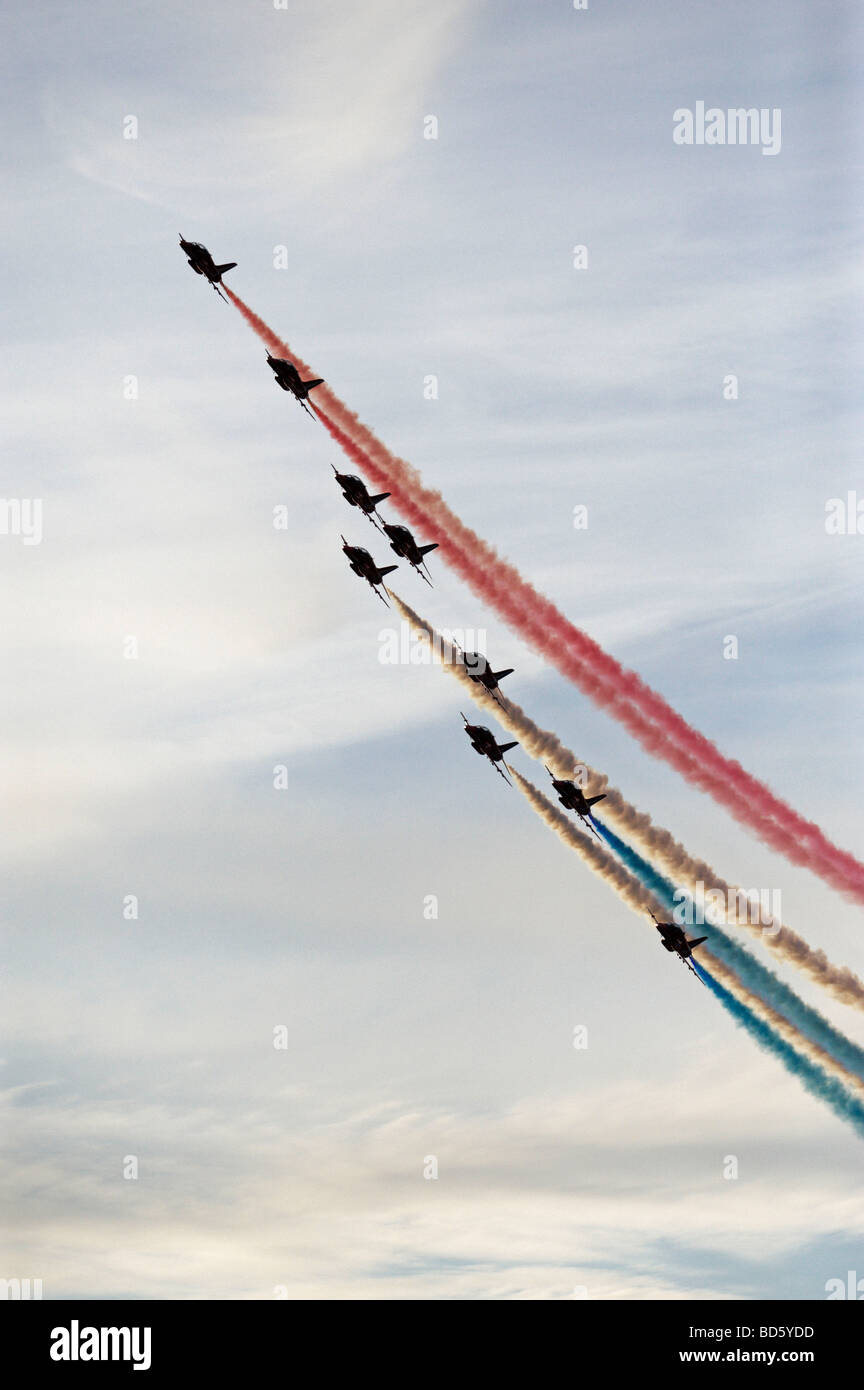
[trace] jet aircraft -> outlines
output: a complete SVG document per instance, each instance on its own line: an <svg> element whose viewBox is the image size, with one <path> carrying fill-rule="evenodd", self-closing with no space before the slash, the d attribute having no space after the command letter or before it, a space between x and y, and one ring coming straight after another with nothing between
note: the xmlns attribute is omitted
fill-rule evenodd
<svg viewBox="0 0 864 1390"><path fill-rule="evenodd" d="M431 581L420 566L425 567L425 555L438 547L438 543L432 543L422 546L418 545L411 532L406 526L384 523L383 529L390 541L391 548L400 558L404 558L431 587Z"/></svg>
<svg viewBox="0 0 864 1390"><path fill-rule="evenodd" d="M512 673L515 668L508 668L495 672L485 656L477 652L464 652L460 647L458 661L465 669L472 681L483 686L503 708L503 704L497 692L500 680ZM453 644L458 647L458 643Z"/></svg>
<svg viewBox="0 0 864 1390"><path fill-rule="evenodd" d="M214 288L221 298L225 299L218 287L221 283L223 274L238 264L234 262L216 265L213 260L211 253L202 244L186 241L180 233L180 245L187 257L188 263L197 274L205 276Z"/></svg>
<svg viewBox="0 0 864 1390"><path fill-rule="evenodd" d="M687 938L685 931L681 926L674 923L659 922L653 915L649 913L662 939L662 945L669 952L676 953L686 966L696 975L697 973L693 967L691 960L694 948L708 940L707 935L700 938Z"/></svg>
<svg viewBox="0 0 864 1390"><path fill-rule="evenodd" d="M512 785L510 779L498 764L503 762L503 754L519 744L514 741L499 745L493 733L487 727L471 725L464 714L460 712L465 724L465 730L475 751L479 754L485 755L505 781Z"/></svg>
<svg viewBox="0 0 864 1390"><path fill-rule="evenodd" d="M546 769L552 779L553 786L558 796L559 802L567 809L573 810L596 836L601 839L592 822L591 813L591 807L604 798L606 794L600 794L593 797L587 798L575 781L556 779L553 770L546 765Z"/></svg>
<svg viewBox="0 0 864 1390"><path fill-rule="evenodd" d="M305 402L310 391L323 383L323 379L314 379L303 381L298 370L294 364L285 359L275 358L268 353L267 361L274 373L278 384L284 390L291 393L304 409L314 418L314 414Z"/></svg>
<svg viewBox="0 0 864 1390"><path fill-rule="evenodd" d="M394 565L378 567L369 551L362 547L349 545L342 535L343 550L349 562L349 566L354 573L368 582L378 597L388 606L389 605L380 590L384 576L399 567Z"/></svg>
<svg viewBox="0 0 864 1390"><path fill-rule="evenodd" d="M358 507L378 529L376 509L378 505L390 496L389 492L376 495L370 495L364 481L358 476L339 473L331 463L338 484L342 490L342 495L350 505Z"/></svg>

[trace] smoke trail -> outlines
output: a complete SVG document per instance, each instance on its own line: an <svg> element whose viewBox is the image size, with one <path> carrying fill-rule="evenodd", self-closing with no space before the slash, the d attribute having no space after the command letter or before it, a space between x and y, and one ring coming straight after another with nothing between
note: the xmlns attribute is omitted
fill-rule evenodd
<svg viewBox="0 0 864 1390"><path fill-rule="evenodd" d="M465 532L470 543L505 572L506 583L516 581L526 596L545 606L554 622L564 624L563 640L598 657L599 663L627 682L630 690L609 690L554 656L531 621L519 621L489 586L483 586L458 554L458 546L439 542L439 550L471 583L475 591L487 598L568 675L602 705L616 708L618 717L649 750L665 757L684 775L713 794L768 841L798 862L814 868L829 882L854 896L864 897L864 868L854 857L832 845L817 826L807 822L731 760L725 759L711 743L691 728L636 676L628 673L570 624L475 535L467 531L436 494L440 502L441 524L449 526L451 533ZM378 484L390 486L393 503L415 524L424 525L425 513L397 488L386 466L398 466L403 482L413 483L421 496L430 494L420 486L419 474L402 461L394 459L326 387L318 399L334 419L319 411L330 432ZM706 976L706 983L744 1025L817 1095L864 1134L864 1108L783 1040L775 1036L770 1027L716 980ZM653 710L657 722L701 746L707 765L718 765L722 777L739 776L744 789L765 801L768 814L735 805L723 783L712 785L701 769L689 765L666 737L661 741L625 704L622 695ZM547 813L568 827L564 838L582 840L579 853L631 903L640 903L643 889L635 880L627 888L607 866L602 868L595 857L596 845L580 833L547 802ZM229 289L227 294L274 353L292 358L303 376L311 371ZM784 822L816 846L816 855L808 854L798 842L785 843ZM353 443L334 422L354 425L354 436L365 440L369 453L351 447ZM374 451L381 453L385 467L375 467ZM769 813L779 822L777 827L766 824ZM526 791L530 785L511 769ZM536 798L546 802L536 788L530 788ZM718 962L714 971L725 973Z"/></svg>
<svg viewBox="0 0 864 1390"><path fill-rule="evenodd" d="M767 1029L785 1040L817 1066L827 1069L864 1097L864 1086L858 1068L864 1069L864 1053L806 1005L789 989L715 928L712 933L710 946L702 949L703 964L709 964L715 978L749 1013L761 1015ZM576 851L596 874L609 884L629 907L640 915L663 913L661 879L658 893L612 859L597 843L577 829L530 781L508 765L516 785L543 821L553 829L568 846ZM783 1015L743 978L742 963L756 980L765 977L780 999L791 1001L818 1037L813 1036L787 1015ZM723 959L718 952L718 945L723 952Z"/></svg>
<svg viewBox="0 0 864 1390"><path fill-rule="evenodd" d="M718 927L707 922L699 926L699 934L708 937L708 948L714 958L732 972L740 983L767 1005L777 1010L804 1035L827 1052L839 1063L864 1080L864 1050L832 1026L820 1012L806 1003L784 982ZM674 911L674 886L606 827L598 826L604 838L623 863L662 905L665 913Z"/></svg>
<svg viewBox="0 0 864 1390"><path fill-rule="evenodd" d="M432 533L439 544L439 555L456 569L477 594L485 598L553 664L601 706L609 710L651 754L663 758L793 862L809 867L841 891L864 902L864 864L832 843L814 823L808 822L735 761L724 756L707 738L696 731L634 673L629 672L569 621L448 508L441 494L425 488L416 469L393 455L325 384L316 392L317 413L333 437L375 484L392 492L391 501L411 522ZM226 286L228 297L272 353L292 359L303 376L312 371Z"/></svg>
<svg viewBox="0 0 864 1390"><path fill-rule="evenodd" d="M688 780L710 794L767 843L799 865L812 868L835 887L864 902L864 875L857 884L828 864L820 854L804 846L797 835L774 819L725 776L719 777L636 708L619 688L604 679L581 657L569 652L564 631L556 632L523 607L518 588L531 589L518 573L495 556L497 566L508 571L504 580L496 579L496 570L435 525L433 498L439 498L440 508L451 515L439 495L418 487L404 490L397 475L375 465L367 454L324 415L320 416L331 435L375 486L391 490L391 501L411 523L438 538L438 553L479 596L483 597L544 656L601 707L609 711L651 755L664 758ZM419 490L424 500L419 505L414 497ZM398 459L398 467L416 472ZM452 523L445 519L438 527Z"/></svg>
<svg viewBox="0 0 864 1390"><path fill-rule="evenodd" d="M591 836L579 830L573 821L557 809L529 780L508 764L508 768L516 785L543 821L552 828L569 847L575 849L596 874L611 886L628 906L638 913L662 912L662 906L656 894L622 866Z"/></svg>
<svg viewBox="0 0 864 1390"><path fill-rule="evenodd" d="M825 1103L841 1118L852 1124L859 1134L864 1138L864 1105L861 1100L849 1094L841 1083L828 1075L810 1059L800 1055L788 1041L778 1036L766 1021L762 1019L724 987L707 970L699 969L700 977L736 1021L765 1049L782 1060L788 1071L797 1076L807 1090Z"/></svg>
<svg viewBox="0 0 864 1390"><path fill-rule="evenodd" d="M521 746L528 754L549 763L559 777L572 778L576 768L583 768L592 794L605 793L602 814L604 823L596 822L598 830L609 839L615 839L605 822L610 821L633 838L668 872L674 873L676 882L696 890L700 885L723 894L727 903L740 901L740 891L721 879L706 862L692 858L667 830L654 825L650 816L631 806L617 788L610 787L606 776L587 766L552 733L538 727L518 705L502 697L501 704L469 676L454 647L392 590L388 590L395 607L406 622L439 654L443 666L480 707L495 715L502 726L518 737ZM850 969L833 966L822 951L813 950L802 937L774 919L755 924L746 916L742 923L736 915L730 920L758 934L765 944L776 954L794 964L841 1001L864 1010L864 984Z"/></svg>
<svg viewBox="0 0 864 1390"><path fill-rule="evenodd" d="M694 957L692 963L700 979L707 984L705 964L710 960L712 980L718 983L753 1015L763 1020L773 1032L822 1070L840 1081L860 1100L864 1101L864 1079L811 1039L804 1038L798 1028L757 994L746 988L734 973L708 952L703 952L704 959L702 965Z"/></svg>

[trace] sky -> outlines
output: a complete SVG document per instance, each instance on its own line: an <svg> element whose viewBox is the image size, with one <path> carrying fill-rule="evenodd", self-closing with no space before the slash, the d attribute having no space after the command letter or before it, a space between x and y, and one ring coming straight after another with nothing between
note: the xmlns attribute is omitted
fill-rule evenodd
<svg viewBox="0 0 864 1390"><path fill-rule="evenodd" d="M3 1277L41 1278L46 1299L823 1299L827 1280L864 1270L861 1140L745 1036L626 909L467 747L456 686L435 666L381 661L396 620L346 568L339 537L383 550L332 481L335 445L273 382L257 338L184 263L177 232L239 265L225 279L400 454L558 606L702 730L851 851L861 842L860 649L861 536L826 533L826 502L864 488L859 458L858 29L855 7L733 0L724 6L511 0L109 3L7 5L2 20L3 496L42 503L39 543L0 534L4 834ZM435 625L477 632L515 699L731 881L782 892L783 919L838 963L864 970L860 912L811 875L788 864L630 739L487 610L431 555L432 590L401 566L393 587ZM699 103L782 111L781 147L675 144L673 112ZM787 975L804 996L863 1044L863 1020ZM518 751L513 763L539 783L545 773Z"/></svg>

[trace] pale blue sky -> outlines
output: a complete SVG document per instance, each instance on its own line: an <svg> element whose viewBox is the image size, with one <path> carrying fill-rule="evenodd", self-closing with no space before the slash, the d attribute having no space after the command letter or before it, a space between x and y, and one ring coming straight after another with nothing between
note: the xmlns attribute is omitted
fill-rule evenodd
<svg viewBox="0 0 864 1390"><path fill-rule="evenodd" d="M825 500L864 486L859 460L858 45L851 5L536 4L365 0L361 3L37 3L3 14L3 496L43 498L43 544L2 536L4 787L12 806L3 840L12 1017L3 1073L10 1142L8 1276L44 1278L46 1296L271 1298L275 1286L315 1297L564 1298L584 1284L592 1297L821 1297L826 1280L863 1266L859 1141L754 1046L466 745L455 687L433 668L382 666L377 657L388 615L345 567L338 535L383 550L332 483L329 438L274 386L260 343L183 263L177 232L240 264L229 282L396 449L560 606L735 756L851 849L860 843L860 569L864 538L825 536ZM401 569L393 586L439 626L483 628L514 697L730 880L782 890L784 918L839 962L864 970L860 913L744 833L528 651L431 557L434 592ZM782 152L673 145L673 110L697 103L782 108ZM847 1009L819 1004L862 1042L864 1027ZM139 921L122 920L123 895L139 895ZM740 660L721 659L727 633L740 637ZM574 1025L589 1026L588 1052L571 1048ZM137 1183L120 1176L128 1153L141 1159ZM273 791L273 765L289 767L289 789ZM739 376L739 400L723 401L725 374ZM439 896L438 921L423 920L424 895ZM727 1154L740 1158L738 1182L721 1178ZM572 268L573 245L588 245L588 270ZM588 531L572 529L577 503L589 505ZM277 504L290 506L288 531L271 526ZM439 1158L438 1182L422 1179L425 1155ZM439 376L439 400L423 399L426 374Z"/></svg>

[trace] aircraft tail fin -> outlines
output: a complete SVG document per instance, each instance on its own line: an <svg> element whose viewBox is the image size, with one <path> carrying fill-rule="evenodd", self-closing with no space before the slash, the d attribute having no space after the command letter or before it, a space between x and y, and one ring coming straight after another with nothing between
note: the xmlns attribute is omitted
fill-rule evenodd
<svg viewBox="0 0 864 1390"><path fill-rule="evenodd" d="M425 555L438 547L439 543L433 543L418 547L421 555Z"/></svg>
<svg viewBox="0 0 864 1390"><path fill-rule="evenodd" d="M324 379L314 379L300 383L304 389L304 394L308 395L308 392L314 388L324 383Z"/></svg>
<svg viewBox="0 0 864 1390"><path fill-rule="evenodd" d="M519 746L517 741L513 741L500 745L499 746L501 752L505 752L515 747Z"/></svg>
<svg viewBox="0 0 864 1390"><path fill-rule="evenodd" d="M370 499L376 506L391 496L391 492L385 492L374 496ZM319 382L314 384L320 384Z"/></svg>
<svg viewBox="0 0 864 1390"><path fill-rule="evenodd" d="M230 263L215 266L217 272L220 276L230 270L236 267L238 263L234 262Z"/></svg>
<svg viewBox="0 0 864 1390"><path fill-rule="evenodd" d="M606 794L599 794L599 795L586 799L589 807L604 799L605 799Z"/></svg>
<svg viewBox="0 0 864 1390"><path fill-rule="evenodd" d="M398 565L393 564L388 566L380 567L378 572L381 577L397 569Z"/></svg>
<svg viewBox="0 0 864 1390"><path fill-rule="evenodd" d="M508 668L503 670L491 673L495 680L499 681L510 674L512 674L515 668Z"/></svg>
<svg viewBox="0 0 864 1390"><path fill-rule="evenodd" d="M688 943L692 951L692 949L706 941L709 938L706 936L702 936L704 937L689 940Z"/></svg>

